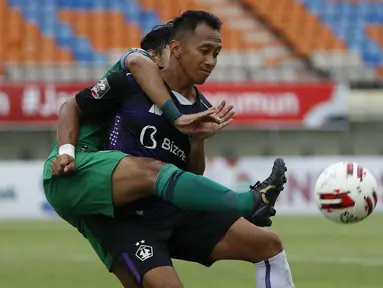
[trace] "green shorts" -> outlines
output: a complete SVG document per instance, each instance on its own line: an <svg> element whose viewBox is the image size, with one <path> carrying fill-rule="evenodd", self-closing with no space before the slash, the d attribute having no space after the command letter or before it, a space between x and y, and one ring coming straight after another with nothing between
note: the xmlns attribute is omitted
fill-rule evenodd
<svg viewBox="0 0 383 288"><path fill-rule="evenodd" d="M50 175L50 165L55 158L48 159L44 166L44 178L43 182L45 194L48 201L54 208L58 212L66 215L69 214L78 216L85 215L101 214L113 217L114 213L112 198L112 185L111 181L113 172L120 160L128 155L118 151L101 151L99 152L78 152L76 155L76 170L66 175L54 176Z"/></svg>
<svg viewBox="0 0 383 288"><path fill-rule="evenodd" d="M78 229L88 240L100 258L110 270L113 261L110 256L102 249L98 240L91 232L81 219L84 215L105 215L110 217L114 217L114 209L112 199L112 185L111 181L113 172L120 160L129 155L118 151L101 151L97 152L76 152L76 170L66 175L52 176L50 169L50 165L56 157L52 157L45 162L43 174L43 183L46 199L55 210L59 216Z"/></svg>

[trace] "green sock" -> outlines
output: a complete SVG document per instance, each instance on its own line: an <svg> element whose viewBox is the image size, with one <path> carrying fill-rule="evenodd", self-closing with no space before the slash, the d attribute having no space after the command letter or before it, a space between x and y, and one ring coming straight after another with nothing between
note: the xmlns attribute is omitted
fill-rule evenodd
<svg viewBox="0 0 383 288"><path fill-rule="evenodd" d="M246 216L250 214L253 209L254 203L254 195L250 192L238 193L211 180L205 177L188 172L183 171L171 164L165 164L160 170L157 177L155 185L155 194L159 197L183 208L190 209L216 211L235 211L242 216Z"/></svg>

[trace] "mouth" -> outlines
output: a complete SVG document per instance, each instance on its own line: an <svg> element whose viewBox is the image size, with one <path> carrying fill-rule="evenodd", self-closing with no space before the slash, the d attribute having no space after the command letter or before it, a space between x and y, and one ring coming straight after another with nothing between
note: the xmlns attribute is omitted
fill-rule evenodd
<svg viewBox="0 0 383 288"><path fill-rule="evenodd" d="M211 74L212 70L206 69L201 69L201 70L204 74L209 76Z"/></svg>

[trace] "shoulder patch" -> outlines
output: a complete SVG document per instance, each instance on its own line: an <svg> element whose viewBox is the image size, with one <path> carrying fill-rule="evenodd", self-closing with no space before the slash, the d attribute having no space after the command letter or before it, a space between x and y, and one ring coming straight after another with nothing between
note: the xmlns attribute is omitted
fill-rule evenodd
<svg viewBox="0 0 383 288"><path fill-rule="evenodd" d="M108 82L107 78L100 80L96 85L95 84L91 90L92 95L95 99L99 99L103 97L110 89L110 86Z"/></svg>

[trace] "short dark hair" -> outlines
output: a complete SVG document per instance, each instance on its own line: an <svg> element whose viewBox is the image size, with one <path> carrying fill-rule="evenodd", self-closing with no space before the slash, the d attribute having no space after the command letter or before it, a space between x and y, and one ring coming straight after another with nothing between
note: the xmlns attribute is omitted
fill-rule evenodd
<svg viewBox="0 0 383 288"><path fill-rule="evenodd" d="M202 23L206 24L212 28L219 31L221 30L222 22L218 17L211 13L205 11L187 10L181 15L177 17L171 21L172 27L171 39L178 39L182 37L185 33L190 32L194 32L198 25Z"/></svg>
<svg viewBox="0 0 383 288"><path fill-rule="evenodd" d="M145 35L141 41L141 48L145 50L150 50L150 49L155 51L161 55L162 54L164 49L170 43L171 29L170 31L171 25L172 24L166 24L164 25L158 25L153 28L149 33Z"/></svg>

